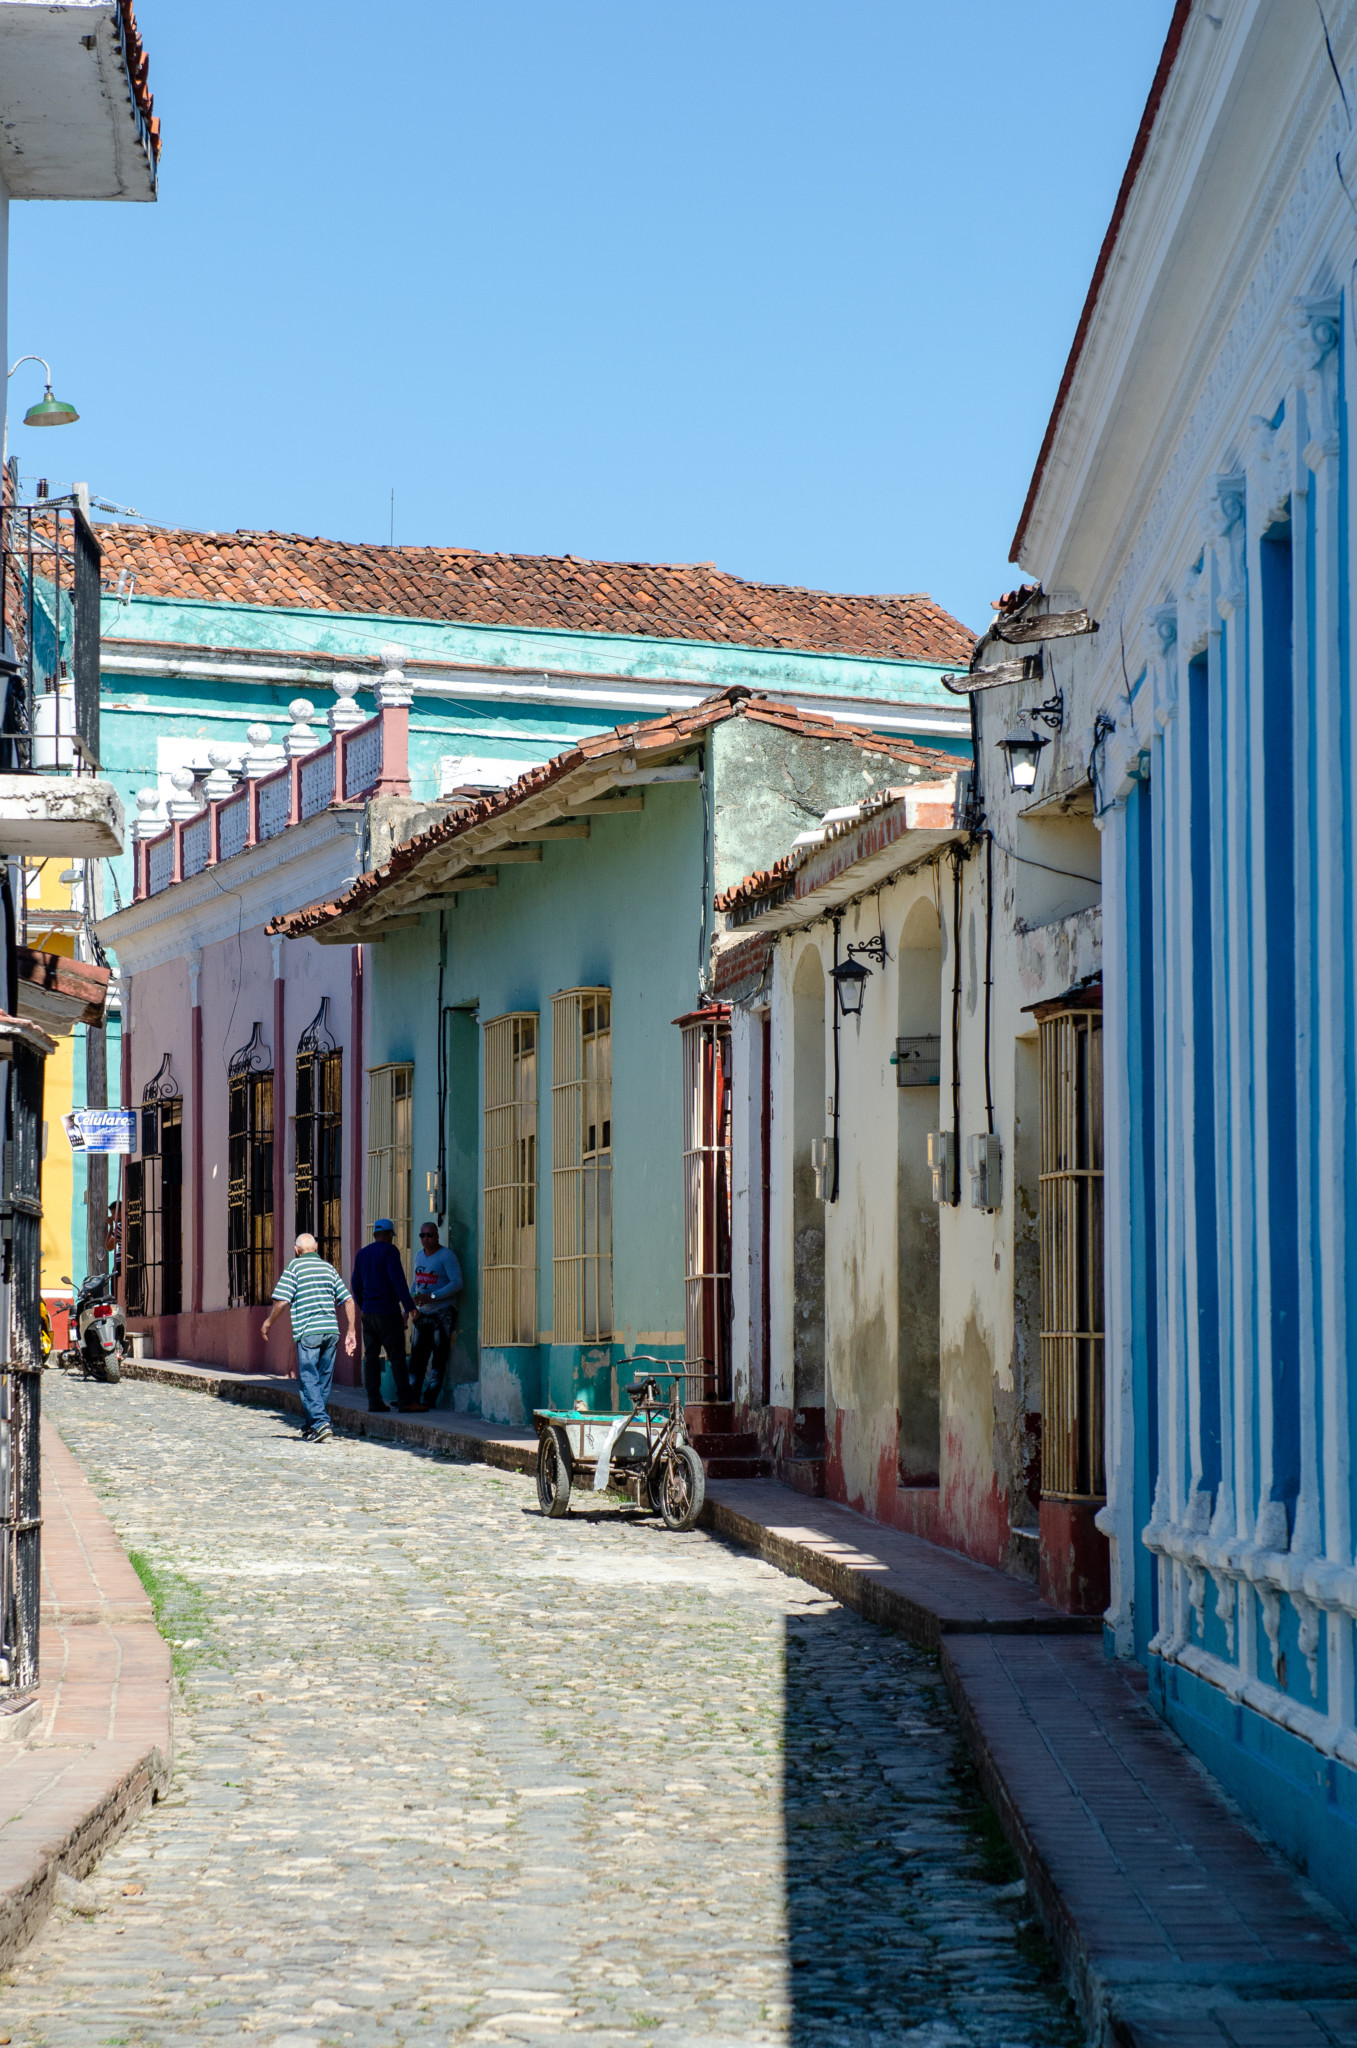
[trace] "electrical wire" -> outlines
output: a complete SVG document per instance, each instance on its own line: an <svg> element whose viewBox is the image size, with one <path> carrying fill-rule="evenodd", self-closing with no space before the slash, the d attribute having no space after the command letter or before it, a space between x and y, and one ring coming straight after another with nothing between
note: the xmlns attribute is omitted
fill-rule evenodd
<svg viewBox="0 0 1357 2048"><path fill-rule="evenodd" d="M1100 886L1101 875L1089 875L1080 871L1070 870L1034 859L1000 842L994 842L1005 856L1021 864L1033 867L1067 878L1086 882L1093 886ZM986 830L985 838L993 840L993 834Z"/></svg>
<svg viewBox="0 0 1357 2048"><path fill-rule="evenodd" d="M991 1081L991 1033L993 922L992 866L993 834L985 831L986 864L985 885L986 907L984 1011L983 1053L987 1131L992 1136L994 1132L994 1116Z"/></svg>
<svg viewBox="0 0 1357 2048"><path fill-rule="evenodd" d="M959 1169L961 1142L960 1024L962 989L960 927L961 917L961 870L965 855L957 848L952 855L954 879L953 922L953 941L954 963L951 1041L953 1132L954 1152L950 1206L957 1207L960 1203L960 1180Z"/></svg>
<svg viewBox="0 0 1357 2048"><path fill-rule="evenodd" d="M832 1006L833 1026L832 1186L829 1200L836 1203L839 1195L840 1161L840 1009L838 980L832 976L829 999ZM841 917L835 916L833 920L833 967L836 971L840 963L840 939Z"/></svg>
<svg viewBox="0 0 1357 2048"><path fill-rule="evenodd" d="M698 780L702 794L703 816L703 873L698 955L698 997L699 1005L704 1001L708 991L709 956L708 919L712 896L711 883L711 824L707 783L708 751L704 748Z"/></svg>
<svg viewBox="0 0 1357 2048"><path fill-rule="evenodd" d="M436 1216L440 1225L446 1221L446 1138L449 1067L447 1040L448 1011L443 1002L447 937L446 930L446 911L439 909L439 957L437 1002L438 1038L436 1066L438 1105L437 1173L438 1177Z"/></svg>

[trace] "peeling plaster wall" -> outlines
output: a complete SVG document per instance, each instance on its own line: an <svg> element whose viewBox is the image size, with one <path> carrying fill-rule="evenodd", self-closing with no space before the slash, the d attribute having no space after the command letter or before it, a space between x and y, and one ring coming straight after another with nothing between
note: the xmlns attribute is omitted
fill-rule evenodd
<svg viewBox="0 0 1357 2048"><path fill-rule="evenodd" d="M1024 1577L1036 1577L1040 1457L1039 1102L1037 1027L1026 1006L1062 992L1101 965L1101 911L1095 904L1045 924L1018 923L1014 819L995 820L989 1091L1002 1152L1000 1203L992 1213L971 1208L964 1140L985 1130L985 861L983 843L963 863L960 920L961 1203L934 1205L925 1147L929 1130L951 1127L951 988L956 940L950 867L895 878L841 914L840 950L884 934L889 958L866 982L861 1019L840 1021L840 1186L838 1203L814 1205L823 1217L825 1489L829 1496ZM833 923L827 919L776 938L769 989L735 1012L734 1187L740 1265L760 1234L757 1005L767 1000L771 1016L770 1401L761 1406L756 1372L759 1303L752 1278L741 1290L736 1324L737 1395L767 1449L779 1462L808 1447L795 1442L794 1414L805 1379L805 1314L812 1288L809 1142L822 1128L811 1098L833 1093L832 1008L811 998L833 963ZM897 1036L941 1038L940 1085L901 1090L891 1060Z"/></svg>
<svg viewBox="0 0 1357 2048"><path fill-rule="evenodd" d="M873 754L834 739L813 740L752 719L734 719L713 729L710 746L712 821L717 840L715 892L727 889L785 852L797 835L818 823L825 810L854 802L903 780L902 764L888 755Z"/></svg>
<svg viewBox="0 0 1357 2048"><path fill-rule="evenodd" d="M901 1520L899 1474L902 1441L909 1441L911 1478L934 1479L938 1460L938 1292L936 1212L928 1198L925 1134L936 1123L938 1090L898 1088L892 1057L903 1022L919 1033L937 1029L940 957L933 879L927 873L894 881L843 916L840 950L885 932L889 958L866 983L862 1017L840 1024L840 1189L835 1204L814 1197L809 1142L833 1130L826 1099L833 1092L832 925L825 921L780 939L775 949L771 993L772 1075L770 1277L772 1359L770 1408L749 1418L776 1457L817 1449L796 1419L818 1389L807 1339L815 1305L823 1300L824 1482L828 1494L893 1523ZM752 1162L759 1139L755 1036L759 1013L736 1025L736 1189L755 1186ZM737 1351L748 1373L758 1350L744 1324L737 1325ZM761 1210L753 1191L748 1196L747 1240L757 1235Z"/></svg>
<svg viewBox="0 0 1357 2048"><path fill-rule="evenodd" d="M1020 905L1035 901L1022 858L1028 844L1009 793L987 790L993 849L994 918L989 1063L994 1126L1002 1145L1001 1204L992 1214L972 1208L966 1142L986 1129L984 1029L985 859L983 846L974 849L963 870L961 919L963 968L960 1038L961 1102L961 1203L940 1213L942 1438L940 1523L947 1539L985 1562L1028 1576L1036 1575L1041 1398L1039 1323L1039 1086L1036 1025L1026 1006L1061 993L1101 965L1101 912L1097 903L1044 923L1019 922ZM950 996L943 1042L943 1099L950 1114ZM1087 860L1087 836L1062 820L1059 847L1073 846ZM1053 876L1051 901L1059 905L1069 888L1087 898L1089 886ZM950 891L943 894L944 921L951 923Z"/></svg>

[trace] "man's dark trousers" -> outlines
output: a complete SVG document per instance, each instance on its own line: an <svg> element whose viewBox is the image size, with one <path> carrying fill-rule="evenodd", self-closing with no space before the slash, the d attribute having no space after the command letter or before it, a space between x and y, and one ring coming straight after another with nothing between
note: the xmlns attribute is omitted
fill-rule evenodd
<svg viewBox="0 0 1357 2048"><path fill-rule="evenodd" d="M361 1317L364 1347L363 1372L370 1407L382 1406L382 1354L384 1350L391 1364L398 1406L412 1406L418 1397L410 1391L406 1354L404 1322L400 1314L379 1314L364 1312Z"/></svg>
<svg viewBox="0 0 1357 2048"><path fill-rule="evenodd" d="M416 1320L410 1355L410 1376L416 1401L423 1399L434 1401L441 1392L450 1352L455 1316L450 1314L442 1317L425 1314ZM426 1384L426 1370L431 1364L432 1370L428 1371Z"/></svg>

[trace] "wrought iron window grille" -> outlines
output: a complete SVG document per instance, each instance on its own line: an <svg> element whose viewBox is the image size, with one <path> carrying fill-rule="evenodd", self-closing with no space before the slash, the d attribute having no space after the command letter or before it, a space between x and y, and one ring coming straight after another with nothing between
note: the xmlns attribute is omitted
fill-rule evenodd
<svg viewBox="0 0 1357 2048"><path fill-rule="evenodd" d="M229 1059L228 1168L228 1262L231 1306L259 1306L270 1297L273 1281L273 1056L263 1041L261 1023L255 1023L250 1039Z"/></svg>
<svg viewBox="0 0 1357 2048"><path fill-rule="evenodd" d="M156 1073L143 1088L139 1125L140 1157L128 1160L124 1170L126 1247L126 1306L129 1314L144 1316L179 1313L182 1307L182 1149L183 1115L182 1091L172 1072L171 1056L167 1051Z"/></svg>
<svg viewBox="0 0 1357 2048"><path fill-rule="evenodd" d="M295 1150L294 1203L296 1235L308 1233L316 1237L321 1257L338 1264L342 1256L342 1052L329 1028L330 997L323 997L317 1013L298 1040L295 1064Z"/></svg>

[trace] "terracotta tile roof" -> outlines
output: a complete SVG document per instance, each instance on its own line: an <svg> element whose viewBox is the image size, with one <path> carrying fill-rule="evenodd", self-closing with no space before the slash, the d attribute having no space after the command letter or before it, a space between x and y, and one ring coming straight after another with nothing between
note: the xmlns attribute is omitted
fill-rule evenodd
<svg viewBox="0 0 1357 2048"><path fill-rule="evenodd" d="M25 986L84 1004L84 1022L102 1022L111 971L108 967L63 955L19 945L16 952L21 999Z"/></svg>
<svg viewBox="0 0 1357 2048"><path fill-rule="evenodd" d="M364 612L482 624L619 634L963 665L970 661L974 636L926 595L861 596L750 582L705 565L592 562L575 558L482 553L466 548L383 547L268 532L222 533L101 526L105 583L114 585L123 570L136 577L134 594L309 609L332 613Z"/></svg>
<svg viewBox="0 0 1357 2048"><path fill-rule="evenodd" d="M56 1052L58 1041L30 1020L0 1009L0 1040L8 1045L16 1041L26 1044L41 1052L46 1056Z"/></svg>
<svg viewBox="0 0 1357 2048"><path fill-rule="evenodd" d="M924 748L735 687L708 699L692 709L660 718L633 722L590 737L546 763L529 769L513 786L461 808L397 848L387 865L360 877L341 898L272 919L267 931L299 937L364 906L434 853L481 826L492 823L576 771L608 762L609 758L670 754L736 716L768 724L798 735L851 744L942 779L956 774L956 756Z"/></svg>
<svg viewBox="0 0 1357 2048"><path fill-rule="evenodd" d="M153 113L154 101L148 85L149 62L136 20L132 0L119 0L119 12L124 54L129 82L135 105L145 124L153 162L158 166L160 151L160 121Z"/></svg>
<svg viewBox="0 0 1357 2048"><path fill-rule="evenodd" d="M954 758L949 773L930 785L884 789L824 823L818 839L794 847L768 869L757 871L715 897L713 907L735 928L806 893L876 855L911 831L948 832L954 827L956 766ZM934 754L929 765L938 768L938 757Z"/></svg>

